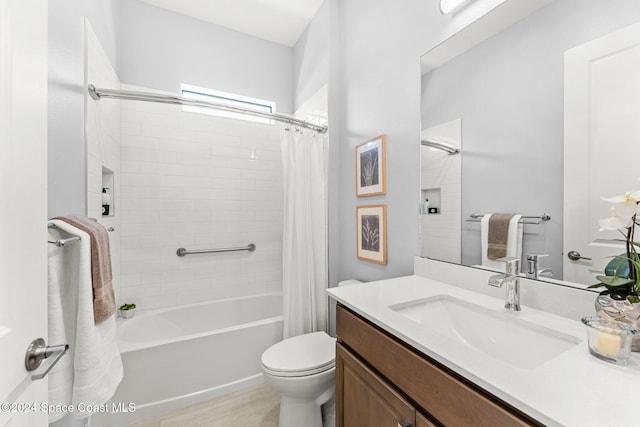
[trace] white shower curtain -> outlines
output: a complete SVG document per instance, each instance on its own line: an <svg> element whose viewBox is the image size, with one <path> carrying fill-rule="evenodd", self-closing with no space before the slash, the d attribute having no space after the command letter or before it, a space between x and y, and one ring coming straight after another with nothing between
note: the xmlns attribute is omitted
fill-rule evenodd
<svg viewBox="0 0 640 427"><path fill-rule="evenodd" d="M327 298L325 291L327 284L327 175L328 141L327 136L308 130L291 129L283 131L282 147L284 178L283 277L283 296L284 338L326 329L327 319Z"/></svg>

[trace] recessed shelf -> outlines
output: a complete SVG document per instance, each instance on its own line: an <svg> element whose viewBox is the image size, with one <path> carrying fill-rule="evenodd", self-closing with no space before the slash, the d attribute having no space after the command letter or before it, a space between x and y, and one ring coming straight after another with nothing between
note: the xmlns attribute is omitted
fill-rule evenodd
<svg viewBox="0 0 640 427"><path fill-rule="evenodd" d="M115 216L115 207L114 200L115 202L114 191L114 172L110 169L102 165L102 186L101 190L102 194L102 217L111 217Z"/></svg>
<svg viewBox="0 0 640 427"><path fill-rule="evenodd" d="M421 214L428 215L441 214L441 188L430 188L428 189L421 189L421 203L420 210ZM428 209L425 205L427 198L428 200Z"/></svg>

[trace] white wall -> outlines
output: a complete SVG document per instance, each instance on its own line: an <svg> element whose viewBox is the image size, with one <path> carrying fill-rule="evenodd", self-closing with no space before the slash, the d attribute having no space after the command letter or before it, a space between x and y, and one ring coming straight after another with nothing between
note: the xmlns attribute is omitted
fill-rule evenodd
<svg viewBox="0 0 640 427"><path fill-rule="evenodd" d="M120 136L120 100L109 100L95 101L86 93L86 136L87 158L87 216L96 219L108 229L113 228L109 235L114 291L117 297L120 293L120 239L121 229L120 194L121 159ZM85 34L86 38L87 66L86 70L87 80L92 82L99 87L120 88L120 83L116 73L97 37L89 21L86 20ZM109 192L112 196L110 216L102 216L102 191L103 186L110 186ZM113 183L103 184L103 170L106 166L112 173Z"/></svg>
<svg viewBox="0 0 640 427"><path fill-rule="evenodd" d="M122 1L119 21L120 35L118 72L122 82L175 93L180 91L180 82L263 99L276 101L278 112L293 113L293 69L291 48L233 31L216 25L161 9L136 0Z"/></svg>
<svg viewBox="0 0 640 427"><path fill-rule="evenodd" d="M330 20L332 4L330 0L325 0L300 38L293 48L293 73L294 95L294 110L297 111L308 99L329 82L330 62L330 34L331 24Z"/></svg>
<svg viewBox="0 0 640 427"><path fill-rule="evenodd" d="M87 206L86 193L86 153L84 135L84 97L85 93L84 80L84 17L89 19L111 63L116 65L117 61L116 44L117 46L116 27L119 4L118 0L87 1L79 0L51 0L49 4L49 45L48 126L48 217L72 213L83 214Z"/></svg>
<svg viewBox="0 0 640 427"><path fill-rule="evenodd" d="M122 242L122 289L119 302L133 302L143 309L269 292L281 292L282 270L282 219L283 189L279 126L275 126L182 112L180 106L124 101L122 105L122 178L121 182ZM197 255L177 257L176 248L199 249L244 246L251 242L257 245L256 251ZM150 90L123 85L126 90Z"/></svg>

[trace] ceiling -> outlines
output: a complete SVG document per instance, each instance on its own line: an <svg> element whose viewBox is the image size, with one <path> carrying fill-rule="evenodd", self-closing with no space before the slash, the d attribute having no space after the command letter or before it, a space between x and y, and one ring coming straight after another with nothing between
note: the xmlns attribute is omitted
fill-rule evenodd
<svg viewBox="0 0 640 427"><path fill-rule="evenodd" d="M297 41L321 5L324 0L141 0L147 3L162 8L209 22L266 40L292 47Z"/></svg>

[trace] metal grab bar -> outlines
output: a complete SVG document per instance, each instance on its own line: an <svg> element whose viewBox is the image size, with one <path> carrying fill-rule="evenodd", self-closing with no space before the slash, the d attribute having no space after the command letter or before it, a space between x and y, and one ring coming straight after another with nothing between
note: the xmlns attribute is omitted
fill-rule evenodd
<svg viewBox="0 0 640 427"><path fill-rule="evenodd" d="M524 224L532 224L537 225L543 222L547 222L552 218L548 214L544 213L543 214L534 216L528 216L522 215L520 222ZM485 214L480 214L474 213L470 214L468 219L465 220L468 222L480 222L481 218L485 216ZM535 221L526 221L526 219L532 219Z"/></svg>
<svg viewBox="0 0 640 427"><path fill-rule="evenodd" d="M246 251L253 252L256 248L256 244L251 243L244 247L223 248L217 249L191 250L188 250L184 248L178 248L176 252L177 256L182 257L193 254L217 253L226 252Z"/></svg>

